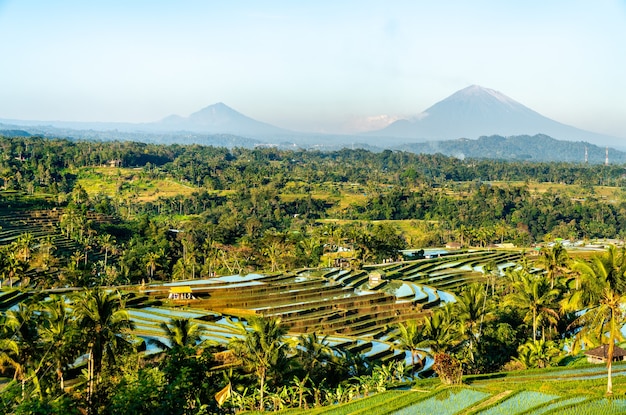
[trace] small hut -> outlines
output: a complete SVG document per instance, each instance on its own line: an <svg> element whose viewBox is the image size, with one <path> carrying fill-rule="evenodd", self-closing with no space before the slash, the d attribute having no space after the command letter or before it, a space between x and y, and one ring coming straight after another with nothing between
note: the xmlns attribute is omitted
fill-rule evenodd
<svg viewBox="0 0 626 415"><path fill-rule="evenodd" d="M606 363L607 359L608 350L609 344L604 344L596 348L586 351L585 354L589 363ZM617 346L614 346L613 361L626 361L626 350L623 349Z"/></svg>
<svg viewBox="0 0 626 415"><path fill-rule="evenodd" d="M385 276L385 273L381 271L374 271L370 273L369 274L369 284L368 284L370 288L373 288L377 286L382 283Z"/></svg>
<svg viewBox="0 0 626 415"><path fill-rule="evenodd" d="M172 286L169 292L168 299L175 300L192 300L196 298L192 295L192 291L190 286Z"/></svg>

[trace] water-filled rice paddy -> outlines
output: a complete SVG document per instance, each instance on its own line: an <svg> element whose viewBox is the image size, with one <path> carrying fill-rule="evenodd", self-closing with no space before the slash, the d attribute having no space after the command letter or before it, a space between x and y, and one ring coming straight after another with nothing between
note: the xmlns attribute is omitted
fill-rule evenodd
<svg viewBox="0 0 626 415"><path fill-rule="evenodd" d="M448 389L429 398L394 412L393 415L413 415L418 414L435 415L452 415L466 408L470 407L475 403L491 395L475 390L466 388L460 388L456 389Z"/></svg>

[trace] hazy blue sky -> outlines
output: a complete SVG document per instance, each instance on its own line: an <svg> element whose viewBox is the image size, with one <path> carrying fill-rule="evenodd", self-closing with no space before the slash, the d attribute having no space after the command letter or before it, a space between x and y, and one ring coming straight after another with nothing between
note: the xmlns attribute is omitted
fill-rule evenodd
<svg viewBox="0 0 626 415"><path fill-rule="evenodd" d="M286 128L310 131L344 131L366 127L365 121L389 117L415 115L434 103L473 83L497 90L550 118L592 131L626 137L626 0L474 1L202 1L112 0L100 1L0 0L0 118L81 121L154 121L171 114L186 115L220 101L253 118Z"/></svg>

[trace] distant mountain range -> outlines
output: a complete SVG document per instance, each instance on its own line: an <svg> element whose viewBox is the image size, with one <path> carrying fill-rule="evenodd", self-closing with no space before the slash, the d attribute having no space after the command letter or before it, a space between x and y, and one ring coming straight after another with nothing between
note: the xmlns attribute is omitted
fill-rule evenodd
<svg viewBox="0 0 626 415"><path fill-rule="evenodd" d="M206 107L192 114L188 117L183 117L176 115L169 116L158 122L147 124L144 126L152 130L173 132L174 131L184 131L213 134L224 133L246 136L257 137L262 137L293 134L292 132L255 120L240 113L220 102L216 104Z"/></svg>
<svg viewBox="0 0 626 415"><path fill-rule="evenodd" d="M430 107L412 119L398 120L385 128L368 134L372 136L400 138L413 141L449 140L459 138L475 138L493 135L507 136L544 134L557 139L572 141L587 141L594 144L609 145L617 143L619 139L583 130L557 122L538 113L497 91L479 86L472 85L455 93Z"/></svg>
<svg viewBox="0 0 626 415"><path fill-rule="evenodd" d="M410 119L399 120L380 130L352 135L338 135L289 131L248 117L222 103L211 105L186 117L171 115L155 122L138 124L124 123L0 120L0 135L22 135L26 134L83 139L127 140L162 143L199 144L231 147L276 146L286 148L298 147L331 150L347 147L367 148L371 150L400 149L416 152L441 152L449 155L511 159L579 161L584 160L584 147L588 148L590 162L598 162L601 149L588 143L625 149L624 140L578 129L547 118L497 91L473 85L455 93ZM576 142L576 145L559 145L554 139ZM546 143L551 143L552 147L546 147ZM613 157L615 163L620 157ZM611 154L619 154L612 149Z"/></svg>

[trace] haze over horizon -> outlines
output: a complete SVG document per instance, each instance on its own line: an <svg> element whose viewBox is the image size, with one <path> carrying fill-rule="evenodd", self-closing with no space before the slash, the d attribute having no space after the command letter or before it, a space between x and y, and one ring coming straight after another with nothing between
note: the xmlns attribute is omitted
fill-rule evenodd
<svg viewBox="0 0 626 415"><path fill-rule="evenodd" d="M622 42L626 37L626 1L602 0L594 3L559 0L546 4L535 1L513 4L488 0L471 2L451 1L441 3L402 1L386 4L370 1L296 3L281 1L214 2L114 1L100 3L72 1L0 0L0 53L5 62L0 71L0 119L51 120L99 122L152 122L174 114L185 116L220 101L253 118L289 130L317 132L348 133L379 129L398 119L414 117L442 98L473 84L495 89L552 119L593 132L626 138L625 102L626 82L621 72L626 65Z"/></svg>

